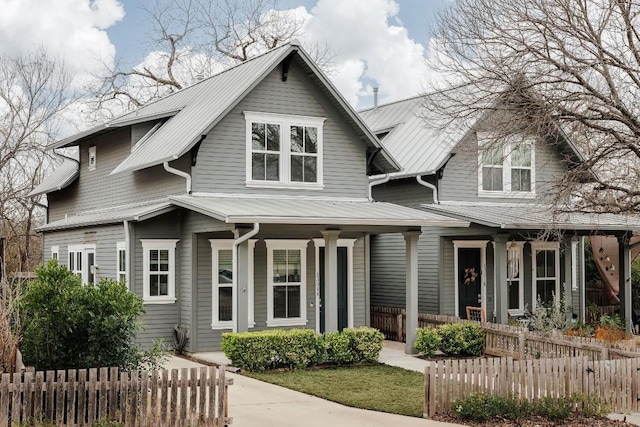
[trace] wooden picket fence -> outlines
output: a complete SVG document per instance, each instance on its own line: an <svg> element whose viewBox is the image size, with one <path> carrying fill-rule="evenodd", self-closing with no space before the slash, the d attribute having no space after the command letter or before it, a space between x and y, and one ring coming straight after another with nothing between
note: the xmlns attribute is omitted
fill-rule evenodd
<svg viewBox="0 0 640 427"><path fill-rule="evenodd" d="M586 357L539 359L533 360L515 360L511 358L500 358L433 361L425 370L425 389L424 414L430 417L438 413L450 412L454 400L479 392L531 401L546 397L556 398L578 393L609 403L612 412L636 412L640 410L639 395L640 358L593 361Z"/></svg>
<svg viewBox="0 0 640 427"><path fill-rule="evenodd" d="M485 333L485 343L484 354L492 356L514 357L519 359L536 358L588 357L592 360L604 360L612 358L635 358L640 357L640 348L633 342L619 342L615 343L591 338L562 335L549 336L529 331L523 327L483 322L473 322L481 327ZM403 309L383 307L371 307L371 326L380 330L384 334L386 339L405 341L406 315ZM467 321L454 316L418 313L418 327L433 327L441 324Z"/></svg>
<svg viewBox="0 0 640 427"><path fill-rule="evenodd" d="M233 380L225 378L225 367L198 368L132 372L126 372L113 368L4 374L0 378L0 427L4 427L41 422L63 426L92 426L98 420L116 421L127 427L166 426L210 426L221 427L231 424L232 419L228 417L228 387Z"/></svg>

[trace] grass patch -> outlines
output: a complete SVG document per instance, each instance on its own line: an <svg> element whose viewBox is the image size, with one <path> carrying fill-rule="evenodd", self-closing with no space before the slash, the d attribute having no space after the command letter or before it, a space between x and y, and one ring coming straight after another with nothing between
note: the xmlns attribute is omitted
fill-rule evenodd
<svg viewBox="0 0 640 427"><path fill-rule="evenodd" d="M421 417L423 413L424 385L424 376L420 373L382 364L323 368L300 370L257 372L242 372L246 376L353 407L416 417Z"/></svg>

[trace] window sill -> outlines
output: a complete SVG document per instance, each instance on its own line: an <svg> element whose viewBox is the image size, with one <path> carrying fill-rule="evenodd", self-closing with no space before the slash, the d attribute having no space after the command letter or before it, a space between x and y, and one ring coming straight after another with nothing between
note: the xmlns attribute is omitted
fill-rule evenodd
<svg viewBox="0 0 640 427"><path fill-rule="evenodd" d="M214 330L232 330L233 328L233 323L231 322L225 322L223 323L212 323L211 325L211 329ZM251 329L255 327L255 322L249 322L249 323L248 327Z"/></svg>
<svg viewBox="0 0 640 427"><path fill-rule="evenodd" d="M175 303L177 299L174 297L146 297L144 298L143 299L143 304L147 305L158 304L171 304Z"/></svg>
<svg viewBox="0 0 640 427"><path fill-rule="evenodd" d="M491 198L515 198L532 199L536 197L535 191L527 192L517 192L495 191L490 191L478 190L478 197Z"/></svg>
<svg viewBox="0 0 640 427"><path fill-rule="evenodd" d="M298 318L293 318L291 319L272 319L267 321L267 326L270 327L293 326L306 326L309 320Z"/></svg>
<svg viewBox="0 0 640 427"><path fill-rule="evenodd" d="M281 189L293 189L297 190L301 189L310 190L324 190L324 184L312 183L287 183L276 181L246 181L246 188L258 188Z"/></svg>

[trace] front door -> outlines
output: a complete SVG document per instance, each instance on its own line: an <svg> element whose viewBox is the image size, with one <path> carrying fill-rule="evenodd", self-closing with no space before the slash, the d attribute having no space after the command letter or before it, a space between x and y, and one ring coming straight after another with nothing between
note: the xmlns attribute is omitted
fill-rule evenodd
<svg viewBox="0 0 640 427"><path fill-rule="evenodd" d="M481 248L458 248L458 267L457 276L458 280L459 314L460 318L466 319L466 306L481 307L482 296L481 283Z"/></svg>
<svg viewBox="0 0 640 427"><path fill-rule="evenodd" d="M342 331L344 328L348 327L348 294L347 290L348 274L348 252L346 247L337 247L337 254L338 284L338 330ZM325 289L325 247L319 247L319 279L320 305L319 309L320 323L320 333L325 331L324 303Z"/></svg>

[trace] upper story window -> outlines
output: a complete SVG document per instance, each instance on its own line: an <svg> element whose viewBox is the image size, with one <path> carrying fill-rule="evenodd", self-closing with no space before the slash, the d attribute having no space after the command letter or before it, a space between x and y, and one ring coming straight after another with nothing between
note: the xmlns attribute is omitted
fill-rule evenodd
<svg viewBox="0 0 640 427"><path fill-rule="evenodd" d="M141 239L143 250L143 299L145 303L163 304L176 302L175 291L175 251L178 240L172 239Z"/></svg>
<svg viewBox="0 0 640 427"><path fill-rule="evenodd" d="M95 170L96 168L96 159L97 161L96 154L96 146L90 146L88 152L88 169L91 170Z"/></svg>
<svg viewBox="0 0 640 427"><path fill-rule="evenodd" d="M254 187L277 187L322 189L323 179L323 128L324 118L249 112L244 112L247 125L247 169L246 176L247 186Z"/></svg>
<svg viewBox="0 0 640 427"><path fill-rule="evenodd" d="M502 197L506 195L517 195L525 197L532 197L535 193L534 144L532 140L525 140L500 144L490 140L489 134L478 134L479 158L479 164L478 179L479 183L478 192L480 197Z"/></svg>

